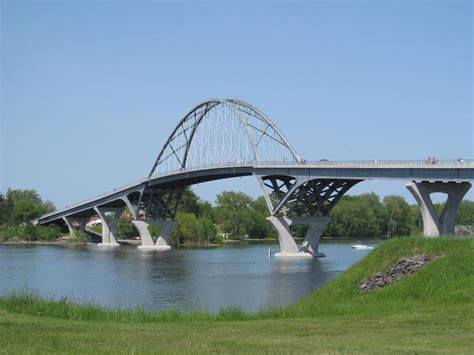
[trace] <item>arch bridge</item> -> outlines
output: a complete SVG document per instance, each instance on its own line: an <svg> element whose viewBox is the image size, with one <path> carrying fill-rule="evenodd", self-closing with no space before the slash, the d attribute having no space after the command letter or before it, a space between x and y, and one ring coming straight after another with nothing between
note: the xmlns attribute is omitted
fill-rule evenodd
<svg viewBox="0 0 474 355"><path fill-rule="evenodd" d="M269 221L277 232L281 250L276 257L297 257L308 258L322 255L318 250L321 234L330 220L329 213L345 193L353 186L365 180L378 179L404 180L420 206L424 225L424 235L430 237L454 233L454 225L458 206L474 180L474 162L457 160L432 161L326 161L310 162L300 158L293 146L274 122L257 108L243 101L230 99L212 99L200 103L191 109L179 122L158 154L147 177L143 179L112 191L40 217L35 223L44 224L67 224L71 234L75 233L74 225L83 230L91 216L98 216L102 223L102 246L117 246L117 228L119 217L126 208L130 213L141 238L141 249L167 250L182 192L188 186L208 181L253 175L261 187L270 213ZM303 224L309 226L305 241L298 246L291 234L292 224ZM436 192L446 193L448 197L443 213L438 215L429 196ZM160 238L153 238L147 228L153 225L161 226Z"/></svg>

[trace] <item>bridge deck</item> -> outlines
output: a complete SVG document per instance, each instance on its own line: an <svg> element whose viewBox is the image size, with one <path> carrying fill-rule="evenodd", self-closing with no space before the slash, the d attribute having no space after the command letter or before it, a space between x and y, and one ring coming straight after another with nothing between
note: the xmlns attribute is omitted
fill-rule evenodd
<svg viewBox="0 0 474 355"><path fill-rule="evenodd" d="M110 206L129 194L151 187L158 188L181 187L214 180L243 176L258 175L258 176L273 175L300 176L315 178L324 178L366 180L381 179L429 181L461 182L474 180L474 161L451 161L423 161L350 161L342 162L328 161L296 163L292 162L244 163L237 163L214 166L206 166L193 169L180 170L157 176L140 180L87 200L42 216L36 221L41 224L56 222L67 216L80 214L87 215L94 215L93 208L97 206Z"/></svg>

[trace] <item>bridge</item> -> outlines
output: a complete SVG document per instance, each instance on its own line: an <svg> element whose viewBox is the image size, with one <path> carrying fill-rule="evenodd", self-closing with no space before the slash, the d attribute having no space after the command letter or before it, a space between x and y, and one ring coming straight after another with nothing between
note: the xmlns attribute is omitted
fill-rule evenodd
<svg viewBox="0 0 474 355"><path fill-rule="evenodd" d="M424 235L428 237L453 234L458 206L471 186L470 181L474 180L474 161L453 160L431 161L322 161L313 162L302 159L286 137L270 118L255 107L243 101L230 99L213 99L199 103L184 116L170 135L155 160L151 170L146 178L68 207L41 216L34 222L43 225L51 224L66 225L72 235L76 232L75 226L84 231L87 222L93 216L98 216L102 223L102 242L97 245L104 247L117 247L117 227L119 219L125 209L129 211L141 239L140 249L168 250L171 233L176 223L175 219L182 192L187 186L210 181L245 176L254 176L261 188L270 212L268 220L277 232L280 248L277 257L308 258L323 256L319 251L319 243L323 230L330 221L329 212L351 187L366 180L380 179L404 181L420 206L424 227ZM297 224L307 225L308 229L304 242L298 246L291 234L291 226ZM443 211L439 216L429 195L437 192L445 193L448 197ZM154 239L149 231L149 226L160 226L160 236Z"/></svg>

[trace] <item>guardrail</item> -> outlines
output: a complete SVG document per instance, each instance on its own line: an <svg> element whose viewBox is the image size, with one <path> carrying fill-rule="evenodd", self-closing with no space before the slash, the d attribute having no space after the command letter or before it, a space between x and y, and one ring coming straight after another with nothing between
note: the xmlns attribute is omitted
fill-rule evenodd
<svg viewBox="0 0 474 355"><path fill-rule="evenodd" d="M311 161L307 161L303 159L299 162L295 161L260 161L232 162L217 164L202 165L194 167L171 170L160 174L152 175L151 179L154 179L185 172L190 172L198 170L205 170L229 167L242 167L246 166L257 167L272 167L291 166L332 167L358 167L362 166L367 167L398 167L402 168L407 167L424 167L428 168L435 167L447 167L460 168L458 167L474 168L474 160L466 160L462 159L456 160L371 160L349 161L333 161L329 160Z"/></svg>
<svg viewBox="0 0 474 355"><path fill-rule="evenodd" d="M86 204L145 183L149 181L178 174L203 170L207 170L231 167L293 167L299 166L312 167L333 167L356 168L474 168L474 160L469 159L447 160L372 160L350 161L333 161L329 160L311 161L302 160L298 161L263 161L231 162L198 166L189 168L182 168L160 174L154 175L149 178L144 178L96 196L81 202L63 208L52 212L40 218L44 218Z"/></svg>

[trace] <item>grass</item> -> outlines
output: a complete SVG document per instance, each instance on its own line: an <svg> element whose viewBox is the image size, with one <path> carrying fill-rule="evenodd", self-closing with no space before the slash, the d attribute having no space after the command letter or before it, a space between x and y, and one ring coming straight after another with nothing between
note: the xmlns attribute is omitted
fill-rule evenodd
<svg viewBox="0 0 474 355"><path fill-rule="evenodd" d="M246 352L257 353L292 352L345 353L349 352L394 353L402 352L415 353L472 353L474 345L474 239L448 238L409 238L391 239L376 249L360 262L326 285L301 301L286 308L262 311L255 314L247 314L237 309L224 309L214 315L203 312L183 312L173 311L149 313L142 310L128 311L112 311L90 305L82 306L71 304L66 300L46 300L30 293L17 293L0 299L0 353L33 352L126 353L173 352ZM356 285L376 272L385 270L402 256L423 254L444 255L416 274L384 289L362 294L357 291Z"/></svg>

